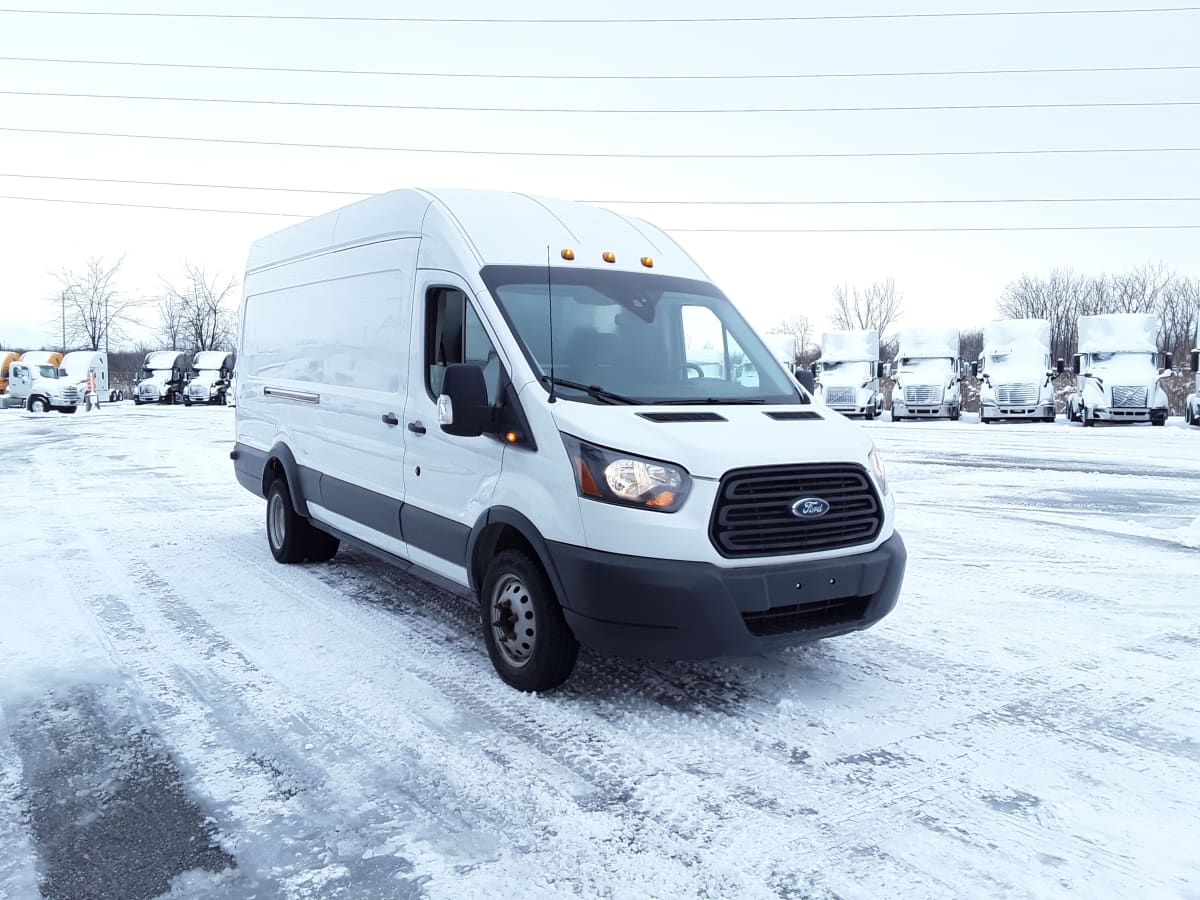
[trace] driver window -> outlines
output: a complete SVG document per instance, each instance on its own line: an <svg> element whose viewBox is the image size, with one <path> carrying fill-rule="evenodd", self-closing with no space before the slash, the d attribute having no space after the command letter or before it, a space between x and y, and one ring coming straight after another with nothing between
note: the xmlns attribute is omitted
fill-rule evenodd
<svg viewBox="0 0 1200 900"><path fill-rule="evenodd" d="M497 405L500 394L502 368L498 355L477 314L467 301L463 291L451 288L431 288L427 295L426 312L426 361L427 383L431 396L436 397L440 392L446 366L462 363L478 365L483 369L489 404Z"/></svg>

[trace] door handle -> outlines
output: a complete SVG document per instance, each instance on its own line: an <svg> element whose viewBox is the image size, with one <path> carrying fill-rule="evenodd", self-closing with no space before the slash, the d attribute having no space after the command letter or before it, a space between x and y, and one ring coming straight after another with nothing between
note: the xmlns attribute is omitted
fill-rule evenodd
<svg viewBox="0 0 1200 900"><path fill-rule="evenodd" d="M386 424L390 426L397 426L399 423L399 419L394 414L389 412L382 415L381 420Z"/></svg>
<svg viewBox="0 0 1200 900"><path fill-rule="evenodd" d="M415 421L413 422L409 422L407 426L408 430L416 434L421 435L425 434L427 429L420 421Z"/></svg>

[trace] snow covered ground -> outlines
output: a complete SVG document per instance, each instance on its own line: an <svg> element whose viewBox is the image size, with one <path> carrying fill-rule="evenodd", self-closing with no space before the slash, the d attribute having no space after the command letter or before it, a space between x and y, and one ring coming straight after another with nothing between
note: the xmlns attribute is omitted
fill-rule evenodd
<svg viewBox="0 0 1200 900"><path fill-rule="evenodd" d="M1047 425L873 422L866 425L888 459L910 561L900 607L874 630L767 656L702 663L644 663L586 656L565 689L545 697L519 695L493 675L470 606L350 550L327 565L277 566L263 536L264 503L236 485L230 460L232 408L136 407L127 403L76 416L0 413L0 899L59 897L329 898L458 897L1200 897L1200 429Z"/></svg>

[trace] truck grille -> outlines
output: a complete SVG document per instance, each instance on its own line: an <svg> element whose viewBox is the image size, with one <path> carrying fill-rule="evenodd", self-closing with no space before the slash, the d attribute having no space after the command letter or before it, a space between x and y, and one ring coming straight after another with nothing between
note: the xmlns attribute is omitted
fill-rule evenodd
<svg viewBox="0 0 1200 900"><path fill-rule="evenodd" d="M78 403L83 398L80 389L75 386L69 386L63 388L63 398L70 403Z"/></svg>
<svg viewBox="0 0 1200 900"><path fill-rule="evenodd" d="M1145 387L1122 386L1114 386L1112 390L1114 407L1135 408L1147 408L1147 391Z"/></svg>
<svg viewBox="0 0 1200 900"><path fill-rule="evenodd" d="M857 392L855 388L851 387L842 387L832 386L825 389L826 402L831 405L835 404L852 406L856 404L857 396Z"/></svg>
<svg viewBox="0 0 1200 900"><path fill-rule="evenodd" d="M883 516L881 504L864 468L850 464L813 464L735 470L724 477L720 486L710 525L710 538L720 555L730 558L770 556L815 552L870 543L881 530ZM792 513L792 506L797 500L810 497L823 499L830 505L827 513L819 518L801 519Z"/></svg>
<svg viewBox="0 0 1200 900"><path fill-rule="evenodd" d="M1039 395L1038 385L1034 384L1002 384L997 386L995 391L998 404L1002 406L1036 406Z"/></svg>
<svg viewBox="0 0 1200 900"><path fill-rule="evenodd" d="M940 385L918 385L904 388L904 399L907 405L941 405L944 391Z"/></svg>
<svg viewBox="0 0 1200 900"><path fill-rule="evenodd" d="M743 613L743 619L749 631L756 636L775 635L859 621L865 616L871 597L853 597L813 603L774 607L762 612Z"/></svg>

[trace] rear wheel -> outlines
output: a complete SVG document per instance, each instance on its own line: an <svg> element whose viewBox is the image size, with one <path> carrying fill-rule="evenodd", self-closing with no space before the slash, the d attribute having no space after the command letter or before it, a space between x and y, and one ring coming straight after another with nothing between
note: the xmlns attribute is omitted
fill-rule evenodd
<svg viewBox="0 0 1200 900"><path fill-rule="evenodd" d="M331 560L336 554L340 546L340 540L316 528L309 523L308 527L310 533L305 550L305 558L310 561L319 563Z"/></svg>
<svg viewBox="0 0 1200 900"><path fill-rule="evenodd" d="M305 558L309 534L311 528L306 519L296 513L293 508L286 482L282 478L278 478L271 483L267 497L266 526L269 546L273 555L277 562L288 564L301 562Z"/></svg>
<svg viewBox="0 0 1200 900"><path fill-rule="evenodd" d="M504 681L513 687L526 692L546 691L558 687L569 677L577 660L579 645L564 618L561 607L545 573L538 563L521 550L510 549L501 552L492 560L480 590L481 619L489 655L497 672Z"/></svg>

